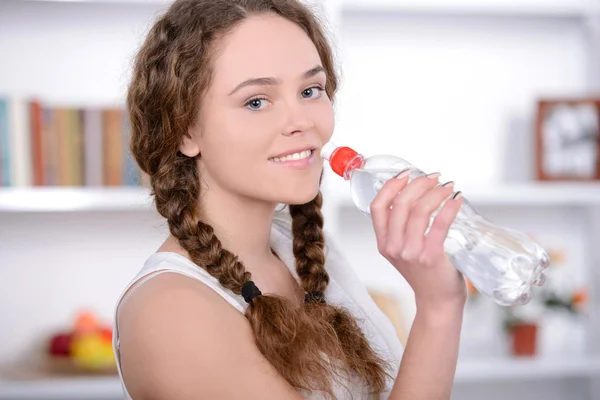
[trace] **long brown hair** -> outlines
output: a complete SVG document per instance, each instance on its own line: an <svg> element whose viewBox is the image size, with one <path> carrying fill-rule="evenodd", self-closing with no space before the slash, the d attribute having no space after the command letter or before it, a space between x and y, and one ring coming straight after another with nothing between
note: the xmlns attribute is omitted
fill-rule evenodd
<svg viewBox="0 0 600 400"><path fill-rule="evenodd" d="M215 42L250 15L273 13L295 23L305 31L316 47L327 76L326 92L332 100L337 88L337 78L331 49L317 18L307 7L295 0L177 0L154 24L137 55L127 97L127 106L132 129L131 150L139 166L149 177L158 212L167 219L170 232L188 252L192 261L218 279L221 285L239 295L243 284L252 278L240 259L222 246L211 226L202 221L197 205L200 194L200 178L195 158L188 157L179 152L180 144L197 117L203 95L209 85L212 72L211 55ZM367 392L380 393L386 389L386 364L371 347L353 317L343 309L325 304L324 293L330 279L325 267L322 203L321 193L307 204L289 206L292 219L293 251L302 287L307 294L307 300L301 307L286 298L273 295L257 296L247 307L245 315L253 330L259 350L289 383L300 390L323 391L333 397L332 378L345 376L354 373L363 381Z"/></svg>

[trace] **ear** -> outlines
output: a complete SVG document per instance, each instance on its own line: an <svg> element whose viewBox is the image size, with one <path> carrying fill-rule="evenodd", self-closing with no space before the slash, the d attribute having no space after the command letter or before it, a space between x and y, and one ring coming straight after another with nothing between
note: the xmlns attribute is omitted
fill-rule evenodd
<svg viewBox="0 0 600 400"><path fill-rule="evenodd" d="M181 153L191 158L197 157L200 153L200 149L199 140L200 136L195 127L190 127L187 134L183 138L182 142L179 149Z"/></svg>

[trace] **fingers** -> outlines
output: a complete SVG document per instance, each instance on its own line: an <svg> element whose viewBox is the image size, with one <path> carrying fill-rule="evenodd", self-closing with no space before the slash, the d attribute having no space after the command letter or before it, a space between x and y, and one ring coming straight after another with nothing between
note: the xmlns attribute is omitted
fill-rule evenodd
<svg viewBox="0 0 600 400"><path fill-rule="evenodd" d="M388 223L392 201L396 198L399 192L405 188L408 182L408 177L411 172L407 170L396 177L396 179L391 179L386 182L370 205L370 210L374 228L378 244L385 243L388 229Z"/></svg>
<svg viewBox="0 0 600 400"><path fill-rule="evenodd" d="M447 182L446 184L434 188L425 193L415 204L412 208L406 224L405 239L405 244L403 254L403 258L408 259L415 259L420 255L423 250L426 237L425 233L430 223L432 215L453 192L454 182Z"/></svg>
<svg viewBox="0 0 600 400"><path fill-rule="evenodd" d="M454 221L462 205L462 196L461 192L457 192L453 199L449 199L444 205L434 220L429 232L425 240L423 252L430 255L429 257L435 258L443 254L444 250L443 246L449 231L450 227Z"/></svg>
<svg viewBox="0 0 600 400"><path fill-rule="evenodd" d="M387 241L393 249L393 254L389 255L395 258L401 255L404 245L406 226L410 213L416 201L424 195L428 191L437 185L439 174L432 174L426 177L420 177L411 182L404 190L393 199L392 204L392 208L389 216Z"/></svg>

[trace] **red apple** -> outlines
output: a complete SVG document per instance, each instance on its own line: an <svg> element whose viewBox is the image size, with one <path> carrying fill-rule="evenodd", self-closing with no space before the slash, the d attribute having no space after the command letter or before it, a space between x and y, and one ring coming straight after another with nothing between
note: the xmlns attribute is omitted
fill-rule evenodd
<svg viewBox="0 0 600 400"><path fill-rule="evenodd" d="M49 346L48 351L50 355L57 356L69 356L71 351L70 351L72 340L72 334L63 332L64 333L59 333L52 336L49 342Z"/></svg>

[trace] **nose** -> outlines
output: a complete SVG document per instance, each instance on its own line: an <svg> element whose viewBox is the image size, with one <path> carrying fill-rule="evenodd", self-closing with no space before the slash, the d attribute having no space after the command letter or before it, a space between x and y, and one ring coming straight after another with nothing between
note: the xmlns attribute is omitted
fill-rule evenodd
<svg viewBox="0 0 600 400"><path fill-rule="evenodd" d="M292 104L287 104L285 107L285 120L282 130L282 135L289 136L307 132L314 127L314 122L312 117L308 111L306 105L301 104L301 102L295 102Z"/></svg>

